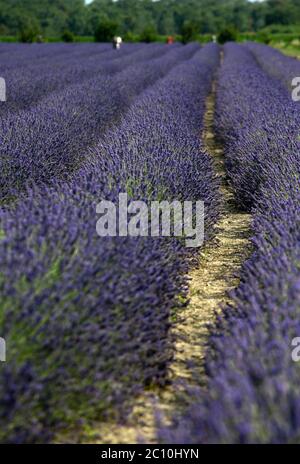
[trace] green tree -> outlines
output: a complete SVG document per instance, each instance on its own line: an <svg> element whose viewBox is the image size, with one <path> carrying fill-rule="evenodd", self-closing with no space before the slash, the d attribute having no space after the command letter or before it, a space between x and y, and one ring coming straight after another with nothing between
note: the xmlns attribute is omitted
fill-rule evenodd
<svg viewBox="0 0 300 464"><path fill-rule="evenodd" d="M272 24L283 24L285 25L293 23L295 11L295 2L288 0L268 0L267 5L268 5L268 9L266 17L266 21L267 25Z"/></svg>
<svg viewBox="0 0 300 464"><path fill-rule="evenodd" d="M62 35L62 39L63 41L68 43L73 42L75 41L75 37L73 33L69 30L65 30Z"/></svg>
<svg viewBox="0 0 300 464"><path fill-rule="evenodd" d="M140 35L140 41L143 42L147 43L154 42L157 40L157 33L154 27L154 26L149 25L144 29Z"/></svg>
<svg viewBox="0 0 300 464"><path fill-rule="evenodd" d="M199 28L198 24L193 21L185 21L181 29L182 43L186 44L193 41L197 38L197 34L199 33Z"/></svg>
<svg viewBox="0 0 300 464"><path fill-rule="evenodd" d="M184 43L194 40L198 33L207 34L216 34L226 28L229 23L241 32L257 31L267 26L272 27L278 25L288 26L293 25L300 26L300 0L267 0L263 1L235 0L161 0L157 1L149 0L95 0L88 4L83 0L0 0L0 23L3 34L18 35L21 31L24 39L30 37L30 23L34 24L34 28L38 26L40 33L47 37L61 37L66 29L75 35L93 35L102 23L113 22L119 24L118 33L124 35L130 33L135 36L145 34L150 24L159 34L169 35L182 34ZM107 36L112 36L107 30L100 33L100 40L108 40Z"/></svg>
<svg viewBox="0 0 300 464"><path fill-rule="evenodd" d="M237 39L237 34L238 36L236 29L232 27L228 27L224 29L218 34L218 42L221 44L223 44L230 41L236 41Z"/></svg>
<svg viewBox="0 0 300 464"><path fill-rule="evenodd" d="M98 42L110 42L117 33L119 25L114 21L106 20L102 20L95 32L95 40Z"/></svg>
<svg viewBox="0 0 300 464"><path fill-rule="evenodd" d="M38 37L41 36L41 33L39 25L37 21L31 19L21 26L19 34L19 40L24 43L31 43L36 42Z"/></svg>

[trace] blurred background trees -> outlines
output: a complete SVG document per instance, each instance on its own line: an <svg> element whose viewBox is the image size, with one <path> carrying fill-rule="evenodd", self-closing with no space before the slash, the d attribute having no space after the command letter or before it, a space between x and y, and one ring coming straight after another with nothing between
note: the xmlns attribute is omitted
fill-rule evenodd
<svg viewBox="0 0 300 464"><path fill-rule="evenodd" d="M195 21L187 20L185 20L181 28L180 33L182 38L182 42L185 44L192 41L196 40L197 36L198 33L199 35L199 23Z"/></svg>
<svg viewBox="0 0 300 464"><path fill-rule="evenodd" d="M94 0L88 3L84 0L0 0L0 34L20 36L27 40L31 40L30 36L40 34L46 37L64 37L68 40L73 36L96 36L97 40L103 36L107 37L111 35L107 28L111 22L118 25L118 33L136 40L140 37L145 41L151 41L158 35L172 35L181 34L184 42L190 41L198 34L217 34L229 27L240 32L254 32L267 27L286 27L290 25L300 25L300 0L272 0L258 1L236 0Z"/></svg>
<svg viewBox="0 0 300 464"><path fill-rule="evenodd" d="M95 30L95 34L94 34L96 42L108 42L112 41L113 37L117 34L119 27L118 23L115 21L105 19L101 19L98 25Z"/></svg>
<svg viewBox="0 0 300 464"><path fill-rule="evenodd" d="M224 44L227 42L232 41L236 41L238 36L236 29L232 28L233 27L229 27L224 29L218 34L217 40L218 39L219 44Z"/></svg>

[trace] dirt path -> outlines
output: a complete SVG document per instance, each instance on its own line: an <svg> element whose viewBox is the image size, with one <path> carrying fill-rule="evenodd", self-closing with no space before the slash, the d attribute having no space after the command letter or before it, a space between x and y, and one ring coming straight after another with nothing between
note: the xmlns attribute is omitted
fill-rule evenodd
<svg viewBox="0 0 300 464"><path fill-rule="evenodd" d="M200 253L198 266L190 272L190 303L180 312L180 321L174 324L172 331L176 339L174 359L170 367L170 386L163 391L151 392L146 393L136 401L133 411L126 425L112 424L114 423L94 425L93 430L84 440L85 443L96 443L117 444L136 443L139 437L144 437L144 441L148 443L155 443L155 432L154 403L167 416L174 408L178 408L178 391L182 380L193 386L196 372L198 378L202 378L205 385L204 361L205 351L205 345L209 334L207 324L215 321L215 312L221 311L221 306L229 302L227 291L237 286L239 282L238 274L242 264L252 251L249 240L251 215L240 212L235 203L233 193L227 182L222 148L215 138L213 130L215 99L215 84L213 90L207 101L204 136L206 148L212 157L216 173L221 178L221 191L223 199L222 216L216 226L216 235L214 240L205 246ZM189 368L191 361L194 368Z"/></svg>
<svg viewBox="0 0 300 464"><path fill-rule="evenodd" d="M172 369L174 377L183 377L193 384L193 376L186 365L186 359L193 360L195 364L202 373L204 378L203 363L205 352L205 345L208 335L207 324L215 322L215 311L220 312L222 307L231 300L227 296L228 291L238 286L239 282L239 272L242 264L250 255L252 250L250 242L251 231L250 227L251 215L240 211L235 202L234 195L227 181L224 160L224 155L222 147L215 138L213 128L215 104L215 83L212 92L207 101L204 136L205 146L213 160L215 172L221 181L221 192L223 201L222 210L222 217L216 225L216 235L214 240L206 245L200 254L198 266L190 272L190 302L184 314L185 321L174 328L176 338L183 337L183 340L177 342L175 360Z"/></svg>

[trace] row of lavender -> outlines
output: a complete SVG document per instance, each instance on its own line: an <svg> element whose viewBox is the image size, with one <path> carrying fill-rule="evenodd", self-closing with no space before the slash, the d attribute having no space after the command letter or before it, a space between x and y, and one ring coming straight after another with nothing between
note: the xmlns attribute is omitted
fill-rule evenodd
<svg viewBox="0 0 300 464"><path fill-rule="evenodd" d="M177 64L190 58L200 48L195 43L185 47L172 47L166 54L165 49L155 46L145 47L141 50L117 60L113 77L103 71L105 66L112 72L112 60L98 69L95 64L95 72L101 68L101 73L77 83L68 86L62 90L53 91L24 111L9 111L0 121L0 201L7 202L19 195L26 187L32 184L49 183L54 177L66 178L86 160L86 149L96 143L99 138L110 126L118 123L137 95L161 78Z"/></svg>
<svg viewBox="0 0 300 464"><path fill-rule="evenodd" d="M92 47L89 52L84 53L70 53L66 56L50 55L45 62L41 63L41 60L33 61L30 66L26 65L16 67L12 70L2 71L0 66L1 76L5 78L8 85L7 102L1 109L3 116L9 112L27 108L32 106L47 96L52 92L61 92L70 85L81 83L98 75L112 77L117 73L123 71L130 66L140 63L145 62L150 59L162 56L170 50L158 44L154 44L148 47L126 45L117 54L115 50L100 47L96 50Z"/></svg>
<svg viewBox="0 0 300 464"><path fill-rule="evenodd" d="M300 77L300 63L298 59L289 57L284 55L279 51L268 46L261 44L248 42L246 45L248 49L252 51L255 57L259 64L268 74L281 81L288 89L292 89L292 80L296 77Z"/></svg>
<svg viewBox="0 0 300 464"><path fill-rule="evenodd" d="M196 394L192 406L180 420L176 418L173 429L161 431L161 440L185 443L214 442L237 443L277 443L298 441L300 432L300 365L293 361L291 355L293 338L300 335L300 183L299 143L300 111L280 82L264 73L249 50L242 46L232 44L225 46L225 60L220 72L217 100L216 128L226 147L226 159L228 175L242 207L253 211L254 219L253 223L255 252L243 269L241 285L231 294L236 307L227 308L210 340L210 350L206 365L209 380L208 393Z"/></svg>
<svg viewBox="0 0 300 464"><path fill-rule="evenodd" d="M219 60L218 45L209 45L200 50L188 61L175 67L169 74L143 93L136 99L120 126L110 130L103 141L90 150L90 164L84 166L67 182L40 186L34 185L27 198L19 201L13 210L2 211L0 251L1 331L7 341L8 361L0 370L0 440L7 442L44 442L53 438L53 432L72 424L76 427L76 420L102 419L110 415L125 416L133 398L148 385L164 385L168 363L172 356L172 344L168 337L170 314L180 304L178 296L186 293L185 273L191 256L181 241L173 238L111 237L99 238L96 233L96 206L101 198L117 202L119 192L126 192L137 199L165 199L206 200L206 237L212 233L212 226L219 214L218 182L214 176L210 158L203 149L200 139L206 100ZM172 51L162 59L149 62L155 76L166 72L174 55L181 60L195 53L195 47L191 46L182 51ZM136 82L137 73L130 77Z"/></svg>
<svg viewBox="0 0 300 464"><path fill-rule="evenodd" d="M105 51L111 50L111 44L29 44L12 44L0 43L1 72L15 69L19 67L31 67L31 64L34 64L38 62L42 65L48 62L49 59L59 60L64 59L68 60L72 56L77 56L81 58L92 53L98 54Z"/></svg>

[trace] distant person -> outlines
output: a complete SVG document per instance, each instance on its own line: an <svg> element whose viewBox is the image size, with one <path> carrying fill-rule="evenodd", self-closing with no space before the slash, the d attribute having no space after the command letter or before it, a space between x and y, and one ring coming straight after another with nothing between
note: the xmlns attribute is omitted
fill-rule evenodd
<svg viewBox="0 0 300 464"><path fill-rule="evenodd" d="M117 50L119 50L121 46L122 42L122 38L118 36L115 36L113 39L113 48Z"/></svg>
<svg viewBox="0 0 300 464"><path fill-rule="evenodd" d="M217 36L215 35L213 35L212 38L213 43L216 43L217 41Z"/></svg>
<svg viewBox="0 0 300 464"><path fill-rule="evenodd" d="M167 39L167 44L170 45L174 44L174 37L172 36L168 36Z"/></svg>

